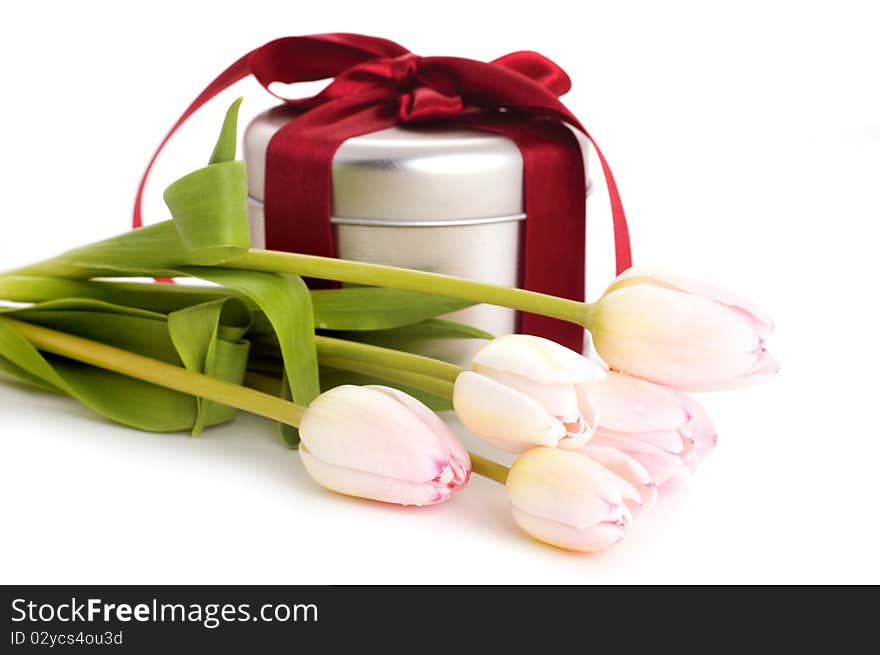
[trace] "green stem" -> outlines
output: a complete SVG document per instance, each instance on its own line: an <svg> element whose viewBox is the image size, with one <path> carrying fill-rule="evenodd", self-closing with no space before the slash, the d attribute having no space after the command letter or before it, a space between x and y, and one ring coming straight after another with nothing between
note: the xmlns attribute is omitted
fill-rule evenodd
<svg viewBox="0 0 880 655"><path fill-rule="evenodd" d="M226 288L179 285L156 285L139 283L83 281L60 278L48 278L0 275L0 298L17 302L39 302L67 297L84 298L94 298L131 306L137 306L167 313L177 300L194 303L218 298L239 297L237 293ZM324 355L385 365L446 380L453 381L461 371L460 367L450 363L408 352L316 334L315 340L319 355Z"/></svg>
<svg viewBox="0 0 880 655"><path fill-rule="evenodd" d="M442 397L451 396L452 383L464 369L456 365L437 359L384 347L320 335L315 335L319 363L325 366L379 377L390 382L396 382L414 387ZM284 369L279 360L281 356L276 344L255 340L252 344L251 370L266 373L279 373Z"/></svg>
<svg viewBox="0 0 880 655"><path fill-rule="evenodd" d="M388 367L452 382L456 379L463 369L457 365L425 356L375 345L320 335L316 335L315 340L319 357L323 360L328 357Z"/></svg>
<svg viewBox="0 0 880 655"><path fill-rule="evenodd" d="M194 396L217 402L297 427L302 419L305 408L270 394L209 376L119 348L29 323L3 317L0 320L5 321L39 350L65 357ZM470 452L474 472L504 485L508 469L502 465ZM411 384L422 377L425 384L430 385L442 396L451 393L452 383L417 373L399 371L393 375L409 376L404 384ZM350 360L348 366L378 369L383 367ZM338 365L346 360L337 360ZM261 378L260 383L264 384L266 380Z"/></svg>
<svg viewBox="0 0 880 655"><path fill-rule="evenodd" d="M505 486L510 469L501 464L469 451L473 472Z"/></svg>
<svg viewBox="0 0 880 655"><path fill-rule="evenodd" d="M321 355L319 359L320 365L362 374L382 379L389 382L406 386L426 392L442 398L452 398L453 382L420 373L362 361L350 360L343 358Z"/></svg>
<svg viewBox="0 0 880 655"><path fill-rule="evenodd" d="M326 356L321 356L320 360L321 364L330 367L368 375L394 383L408 386L445 398L452 398L453 383L430 376L392 368L383 365ZM510 470L504 465L469 451L473 472L504 485ZM280 380L264 374L249 371L246 377L246 384L267 391L277 390L280 386Z"/></svg>
<svg viewBox="0 0 880 655"><path fill-rule="evenodd" d="M589 304L516 288L504 287L440 274L361 262L293 253L258 250L250 250L242 256L222 265L229 268L244 269L267 272L294 274L349 283L409 290L462 299L477 303L488 303L559 319L587 327L590 316Z"/></svg>
<svg viewBox="0 0 880 655"><path fill-rule="evenodd" d="M461 299L471 302L497 305L567 321L589 329L592 307L586 303L516 288L505 287L434 273L354 261L293 253L259 250L249 250L244 254L219 265L226 268L277 273L294 274L355 284L401 289ZM93 269L75 264L65 265L62 257L4 273L0 278L9 278L8 286L32 284L28 279L35 276L74 277L89 277L101 275L101 269ZM188 275L190 269L196 274L200 267L181 264L174 269ZM114 274L123 276L147 274L146 270L130 271L119 269Z"/></svg>
<svg viewBox="0 0 880 655"><path fill-rule="evenodd" d="M275 396L280 396L283 385L282 377L278 377L261 372L247 369L243 381L244 386Z"/></svg>
<svg viewBox="0 0 880 655"><path fill-rule="evenodd" d="M122 349L54 330L8 318L1 318L13 327L39 350L59 355L198 397L217 402L294 426L299 426L305 408L271 395Z"/></svg>

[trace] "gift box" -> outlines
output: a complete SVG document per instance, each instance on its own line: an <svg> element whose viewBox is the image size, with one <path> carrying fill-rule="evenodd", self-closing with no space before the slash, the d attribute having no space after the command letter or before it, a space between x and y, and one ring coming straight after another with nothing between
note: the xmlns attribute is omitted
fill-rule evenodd
<svg viewBox="0 0 880 655"><path fill-rule="evenodd" d="M504 135L458 128L453 125L393 126L346 140L333 156L331 222L335 254L342 258L442 273L505 286L519 286L522 272L521 244L525 215L523 199L523 158L515 143ZM257 116L249 125L244 135L244 153L248 168L249 212L254 248L266 248L265 191L266 157L269 143L278 132L301 113L283 104ZM517 327L514 310L483 304L447 316L497 335L513 333ZM296 229L296 220L283 220L284 228Z"/></svg>
<svg viewBox="0 0 880 655"><path fill-rule="evenodd" d="M166 137L163 145L192 113L220 91L251 74L271 93L270 84L331 80L315 97L292 99L254 119L245 134L245 155L249 171L250 214L254 247L352 259L432 271L581 300L584 292L587 169L585 153L592 144L604 174L611 200L618 273L630 266L629 239L622 205L608 163L582 124L557 98L571 87L567 74L549 59L533 52L516 52L487 63L456 57L419 57L392 41L359 35L331 34L277 39L245 55L217 77L194 101ZM573 324L496 307L476 306L454 317L498 335L515 331L541 335L582 351L584 330ZM140 224L141 181L135 213L135 225Z"/></svg>

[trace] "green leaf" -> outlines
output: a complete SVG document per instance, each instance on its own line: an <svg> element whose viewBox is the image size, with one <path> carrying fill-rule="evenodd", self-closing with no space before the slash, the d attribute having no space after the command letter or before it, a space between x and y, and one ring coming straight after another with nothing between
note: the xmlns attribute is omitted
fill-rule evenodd
<svg viewBox="0 0 880 655"><path fill-rule="evenodd" d="M10 370L9 364L25 374L19 376L26 380L30 377L73 397L86 406L110 419L139 429L158 432L180 431L191 428L196 418L196 406L193 397L131 378L62 358L45 357L0 317L0 352L5 363L4 369Z"/></svg>
<svg viewBox="0 0 880 655"><path fill-rule="evenodd" d="M165 221L92 244L71 250L56 257L10 272L15 275L86 279L94 277L132 276L153 277L174 277L176 267L184 265L213 265L239 257L244 252L240 246L220 244L205 250L192 251L184 244L173 221Z"/></svg>
<svg viewBox="0 0 880 655"><path fill-rule="evenodd" d="M215 147L209 160L209 165L234 160L236 153L238 112L242 101L240 96L227 110Z"/></svg>
<svg viewBox="0 0 880 655"><path fill-rule="evenodd" d="M376 377L328 367L321 367L321 379L322 391L346 384L361 385L389 385L388 381ZM441 397L398 383L393 383L394 387L416 398L435 411L448 411L453 409L451 399Z"/></svg>
<svg viewBox="0 0 880 655"><path fill-rule="evenodd" d="M136 282L81 280L53 277L7 275L0 277L0 298L17 302L35 303L66 298L103 300L112 304L137 308L165 314L190 306L219 299L233 297L244 300L246 299L235 291L216 286L201 286L182 284L164 284Z"/></svg>
<svg viewBox="0 0 880 655"><path fill-rule="evenodd" d="M23 276L0 276L0 298L21 302L41 302L62 298L91 299L166 314L194 305L225 298L235 298L248 305L252 312L252 326L248 336L259 339L268 336L270 342L275 340L275 331L265 314L246 296L230 288L187 284L163 284L119 281L77 280L62 278ZM423 305L408 316L398 312L394 320L389 320L386 298L394 302L400 298L398 291L381 288L358 288L359 302L349 305L336 301L328 302L329 294L339 294L340 300L350 296L350 289L312 291L314 322L333 332L332 336L389 347L404 347L418 339L458 339L463 338L492 339L492 334L462 323L434 318L386 329L358 330L344 329L360 316L368 324L396 323L420 318L427 311ZM436 297L422 295L430 305ZM444 311L448 307L436 306L437 311Z"/></svg>
<svg viewBox="0 0 880 655"><path fill-rule="evenodd" d="M51 393L65 393L65 392L50 384L44 380L32 374L27 370L18 366L0 354L0 370L13 378L17 378L25 383ZM0 343L0 352L3 347Z"/></svg>
<svg viewBox="0 0 880 655"><path fill-rule="evenodd" d="M229 307L237 307L226 300L218 300L178 310L167 317L168 332L184 365L188 369L222 379L239 381L243 380L248 358L248 343L244 341L232 341L219 338L221 322L226 314L228 322ZM237 412L233 408L197 398L197 417L192 429L193 436L197 436L205 426L225 422L232 419ZM243 333L248 329L250 321L242 315L235 319Z"/></svg>
<svg viewBox="0 0 880 655"><path fill-rule="evenodd" d="M0 311L22 320L129 350L177 365L182 365L168 332L166 315L87 299L62 299L38 304L25 309Z"/></svg>
<svg viewBox="0 0 880 655"><path fill-rule="evenodd" d="M237 116L241 101L240 97L228 109L218 140L207 167L195 171L169 185L164 192L164 199L174 218L174 223L185 247L204 256L214 252L221 261L231 253L246 251L250 246L250 235L247 208L247 177L244 161L235 161Z"/></svg>
<svg viewBox="0 0 880 655"><path fill-rule="evenodd" d="M291 448L298 448L301 440L298 428L288 424L278 422L279 434L287 446ZM289 377L286 372L283 372L281 384L280 396L283 400L292 401L293 397ZM319 381L320 379L320 371L319 373Z"/></svg>
<svg viewBox="0 0 880 655"><path fill-rule="evenodd" d="M495 338L493 334L479 328L462 323L443 319L430 319L420 323L387 331L386 334L404 338L426 338L437 339L441 338L460 339L465 339L469 338L485 340L491 340Z"/></svg>
<svg viewBox="0 0 880 655"><path fill-rule="evenodd" d="M46 361L32 345L0 318L0 352L5 363L4 370L14 373L24 372L23 379L31 378L42 386L51 388L63 393L71 393L69 386Z"/></svg>
<svg viewBox="0 0 880 655"><path fill-rule="evenodd" d="M244 253L251 245L246 206L237 201L240 196L247 193L245 167L244 162L234 161L214 164L194 172L175 182L166 189L164 199L174 215L174 226L188 252L198 256L199 261L192 261L189 257L179 258L180 263L214 264L229 260ZM205 216L212 216L212 221L206 221Z"/></svg>
<svg viewBox="0 0 880 655"><path fill-rule="evenodd" d="M313 291L312 298L315 310L315 323L317 328L339 330L372 330L387 329L417 323L436 316L472 306L470 302L411 291L371 287L353 287L349 288Z"/></svg>
<svg viewBox="0 0 880 655"><path fill-rule="evenodd" d="M216 377L238 383L242 381L248 358L248 344L240 339L250 326L250 312L240 300L226 298L196 305L170 317L158 313L90 299L71 298L40 303L23 309L7 308L0 309L1 314L111 345ZM57 357L33 357L34 349L20 350L21 337L11 338L0 348L0 367L30 383L71 395L108 418L140 429L165 432L188 429L197 434L203 427L229 421L236 413L232 408L205 403L186 395L100 369Z"/></svg>
<svg viewBox="0 0 880 655"><path fill-rule="evenodd" d="M184 273L214 282L236 291L250 298L262 311L272 328L279 344L284 364L285 379L290 391L290 399L301 406L308 406L320 393L318 365L312 316L311 294L300 277L240 270L187 267L180 270ZM295 446L300 441L294 427L281 427L281 434L287 444Z"/></svg>
<svg viewBox="0 0 880 655"><path fill-rule="evenodd" d="M328 336L401 350L410 350L415 343L426 340L445 339L474 339L489 340L495 337L491 334L480 329L462 323L441 319L430 319L418 323L385 330L363 331L348 331L328 332Z"/></svg>

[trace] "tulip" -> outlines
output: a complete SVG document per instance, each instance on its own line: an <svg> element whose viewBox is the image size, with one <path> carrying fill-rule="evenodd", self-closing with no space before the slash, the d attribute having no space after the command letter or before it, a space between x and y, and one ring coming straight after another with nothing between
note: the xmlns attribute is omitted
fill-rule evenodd
<svg viewBox="0 0 880 655"><path fill-rule="evenodd" d="M600 551L613 545L623 538L632 521L632 516L626 502L639 502L639 494L626 482L583 454L556 448L538 447L525 451L514 463L509 472L506 486L515 522L527 533L541 541L567 549L588 552Z"/></svg>
<svg viewBox="0 0 880 655"><path fill-rule="evenodd" d="M697 464L714 446L717 440L715 428L702 406L688 395L644 380L616 372L609 372L605 379L591 382L585 386L599 409L599 424L589 446L614 448L634 459L645 468L654 484L661 485L689 474ZM632 482L631 477L623 476ZM582 452L590 454L585 448Z"/></svg>
<svg viewBox="0 0 880 655"><path fill-rule="evenodd" d="M741 387L770 377L778 371L778 363L766 352L765 343L774 330L771 319L751 301L715 285L693 279L631 268L616 278L603 296L591 308L590 327L596 351L612 368L681 390L702 391Z"/></svg>
<svg viewBox="0 0 880 655"><path fill-rule="evenodd" d="M600 366L579 354L550 340L528 335L508 335L493 340L481 349L472 360L473 371L464 372L457 377L454 387L453 403L459 419L473 433L503 450L518 453L536 445L574 449L583 446L592 435L597 419L595 406L582 387L583 383L604 377L605 373Z"/></svg>
<svg viewBox="0 0 880 655"><path fill-rule="evenodd" d="M314 400L305 412L300 425L301 444L299 449L302 461L309 475L321 485L340 493L391 503L420 506L444 501L469 480L471 463L467 452L444 422L426 406L411 396L390 387L344 385L329 390Z"/></svg>
<svg viewBox="0 0 880 655"><path fill-rule="evenodd" d="M628 483L636 490L639 496L639 502L627 499L626 503L634 517L639 512L650 508L655 504L657 497L657 485L649 471L635 459L624 452L614 447L594 445L590 443L579 451Z"/></svg>

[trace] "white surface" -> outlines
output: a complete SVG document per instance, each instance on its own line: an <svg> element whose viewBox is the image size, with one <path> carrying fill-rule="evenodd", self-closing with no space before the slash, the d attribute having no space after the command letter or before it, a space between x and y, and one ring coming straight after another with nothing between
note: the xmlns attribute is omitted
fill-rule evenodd
<svg viewBox="0 0 880 655"><path fill-rule="evenodd" d="M0 268L12 267L126 229L137 178L154 144L198 90L225 65L248 49L277 36L336 30L386 35L419 52L490 58L515 49L537 49L561 63L576 81L567 102L593 131L614 166L629 214L637 260L715 275L766 303L777 320L781 374L766 386L704 398L720 429L720 445L689 485L666 495L618 547L600 557L574 555L541 546L516 531L501 488L480 478L446 505L414 511L343 498L323 491L307 480L295 454L281 449L270 424L249 416L197 438L142 434L105 423L71 401L8 385L0 385L0 521L0 582L204 583L475 582L878 582L877 472L880 443L877 416L876 255L880 212L880 89L876 76L880 53L871 3L737 3L723 10L706 3L578 3L580 16L570 14L571 2L498 3L508 17L498 20L487 3L449 1L427 18L404 8L412 3L345 3L308 10L303 3L153 3L135 13L124 4L66 3L9 6L0 25L3 210ZM163 158L149 192L148 217L164 218L160 197L165 184L205 161L227 100L245 94L244 120L273 103L251 80L200 113ZM608 280L607 213L598 190L591 209L593 294Z"/></svg>

